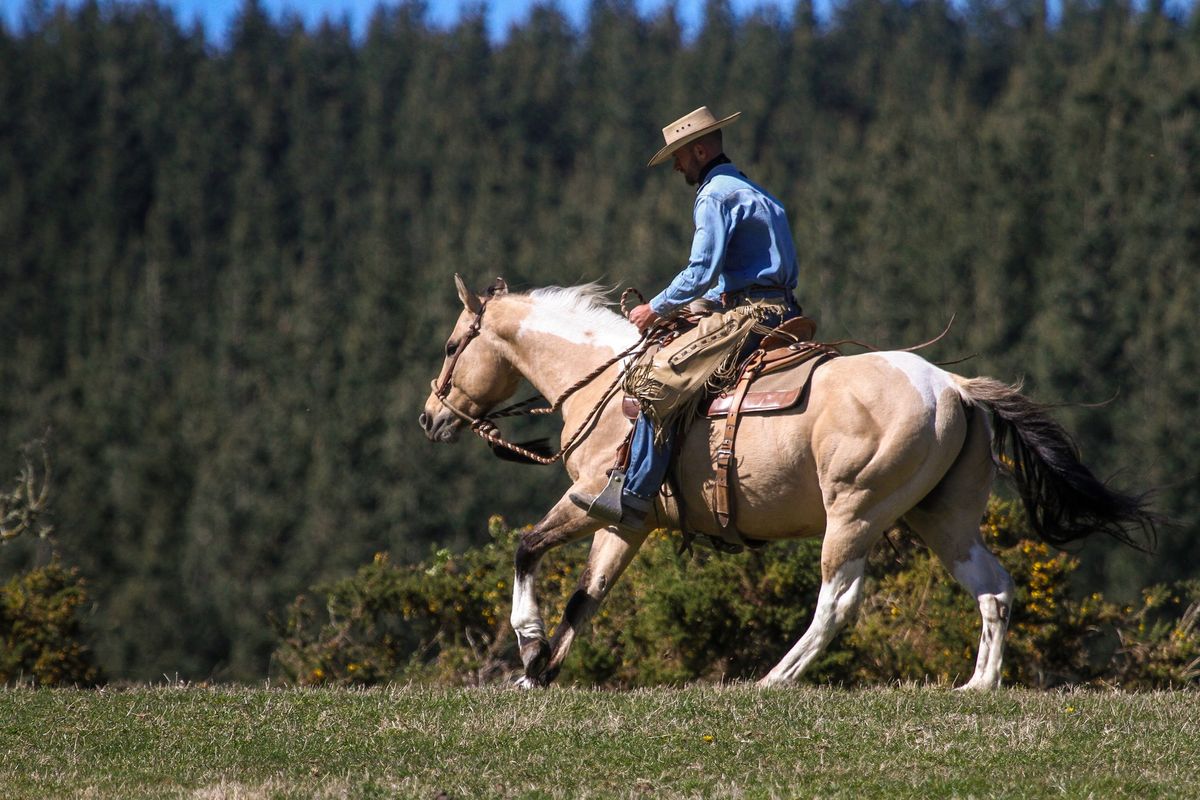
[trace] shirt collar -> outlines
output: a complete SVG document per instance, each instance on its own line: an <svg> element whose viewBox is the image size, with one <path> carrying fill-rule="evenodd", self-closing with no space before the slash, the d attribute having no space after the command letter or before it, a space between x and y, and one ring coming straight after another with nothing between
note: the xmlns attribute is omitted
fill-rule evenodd
<svg viewBox="0 0 1200 800"><path fill-rule="evenodd" d="M700 170L697 185L697 192L703 187L711 173L717 167L726 164L732 164L731 160L723 153L720 153L704 165Z"/></svg>

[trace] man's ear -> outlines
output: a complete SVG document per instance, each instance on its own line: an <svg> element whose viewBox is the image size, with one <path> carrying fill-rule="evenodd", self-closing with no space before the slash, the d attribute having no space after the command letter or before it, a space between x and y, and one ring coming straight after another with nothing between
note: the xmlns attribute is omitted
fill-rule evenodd
<svg viewBox="0 0 1200 800"><path fill-rule="evenodd" d="M482 310L482 304L478 296L468 290L463 280L460 275L456 273L454 279L459 297L463 304L465 309L472 313L477 314Z"/></svg>

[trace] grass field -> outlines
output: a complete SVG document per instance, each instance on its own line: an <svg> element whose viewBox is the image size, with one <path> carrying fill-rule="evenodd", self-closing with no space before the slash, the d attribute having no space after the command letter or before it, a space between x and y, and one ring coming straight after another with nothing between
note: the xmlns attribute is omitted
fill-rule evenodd
<svg viewBox="0 0 1200 800"><path fill-rule="evenodd" d="M912 686L863 691L816 688L764 691L742 686L611 692L565 689L528 693L500 689L460 690L401 687L362 691L174 686L117 690L0 690L0 796L7 799L55 797L122 798L154 797L263 798L689 797L1200 797L1200 693L1045 693L1009 689L985 696L956 694L940 688Z"/></svg>

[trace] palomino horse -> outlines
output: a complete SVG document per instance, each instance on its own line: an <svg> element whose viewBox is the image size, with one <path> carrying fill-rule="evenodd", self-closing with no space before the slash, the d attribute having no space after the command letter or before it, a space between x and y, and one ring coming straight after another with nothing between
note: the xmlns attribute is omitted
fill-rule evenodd
<svg viewBox="0 0 1200 800"><path fill-rule="evenodd" d="M1013 580L981 541L979 526L995 474L993 447L1017 484L1035 529L1048 542L1061 545L1100 529L1132 544L1126 528L1139 528L1152 538L1155 520L1140 498L1114 493L1081 464L1070 438L1042 409L1011 388L987 377L970 379L951 374L910 353L888 352L837 357L814 372L805 410L743 416L739 429L734 497L741 533L758 541L823 536L821 586L811 627L760 683L770 685L791 683L822 651L860 603L867 554L889 527L903 519L977 601L983 623L975 671L964 689L992 689L1000 683L1003 642L1013 601ZM634 326L606 307L600 287L550 288L511 294L500 280L481 299L455 278L464 308L448 341L445 362L419 420L430 440L454 442L464 421L475 422L513 394L524 376L545 398L556 398L639 341ZM574 639L628 565L648 534L610 527L588 516L564 495L523 538L516 554L511 623L517 635L525 675L517 683L526 687L546 685L556 676ZM561 405L564 422L565 465L576 490L597 493L630 423L621 414L619 397L606 397L622 366L617 360ZM714 483L713 453L720 442L722 421L693 423L678 456L682 503L690 530L716 532L709 499ZM547 550L595 534L586 568L551 642L547 638L535 590L536 569ZM661 500L648 525L679 527L678 508Z"/></svg>

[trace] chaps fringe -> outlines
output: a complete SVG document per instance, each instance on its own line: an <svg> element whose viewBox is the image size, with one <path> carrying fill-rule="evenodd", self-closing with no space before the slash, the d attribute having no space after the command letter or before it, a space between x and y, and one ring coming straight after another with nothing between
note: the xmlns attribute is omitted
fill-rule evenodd
<svg viewBox="0 0 1200 800"><path fill-rule="evenodd" d="M699 328L685 333L665 348L647 352L627 371L623 387L626 393L638 399L642 411L654 426L656 443L660 445L669 426L677 425L684 434L697 416L699 405L708 395L722 393L734 387L739 374L739 354L752 335L767 335L772 329L761 321L773 314L782 314L786 308L769 302L738 307L718 316L736 320L737 334L720 343L719 348L696 359L696 365L689 365L681 372L676 372L668 363L671 355L685 348L699 336Z"/></svg>

